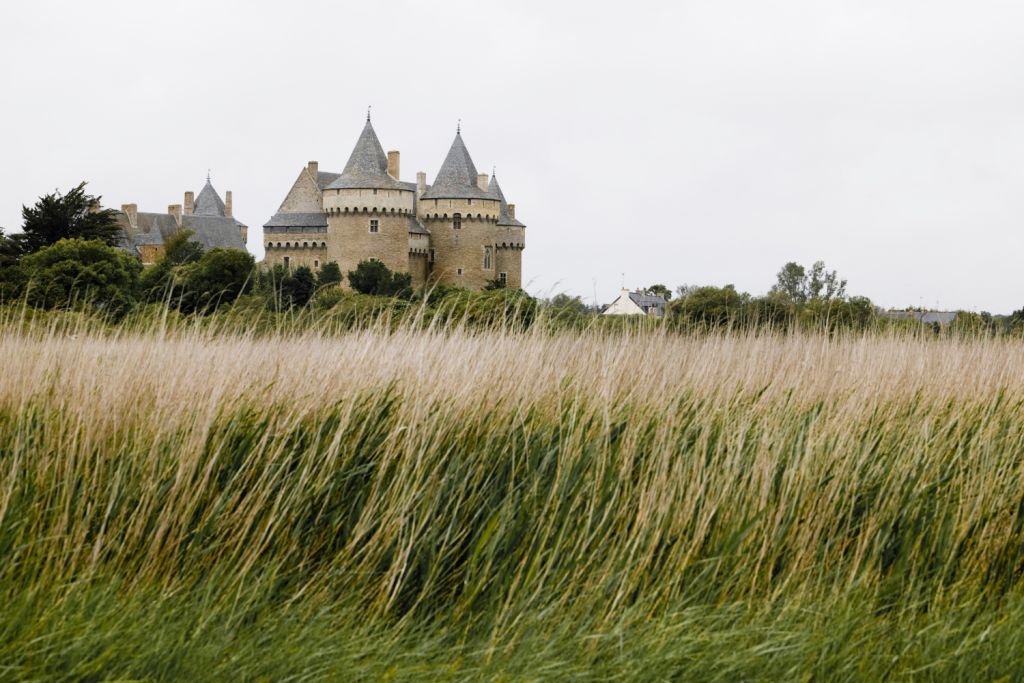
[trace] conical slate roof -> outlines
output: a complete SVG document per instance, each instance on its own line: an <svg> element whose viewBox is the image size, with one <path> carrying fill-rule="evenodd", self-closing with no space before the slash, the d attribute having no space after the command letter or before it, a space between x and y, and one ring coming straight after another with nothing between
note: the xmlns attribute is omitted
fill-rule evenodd
<svg viewBox="0 0 1024 683"><path fill-rule="evenodd" d="M368 118L365 126L340 177L333 181L326 189L405 189L403 185L388 175L388 163L386 155Z"/></svg>
<svg viewBox="0 0 1024 683"><path fill-rule="evenodd" d="M488 188L487 196L491 199L497 199L500 203L500 208L499 219L496 225L503 226L508 226L527 227L523 223L510 217L508 213L508 204L504 197L499 185L495 173L491 179Z"/></svg>
<svg viewBox="0 0 1024 683"><path fill-rule="evenodd" d="M488 194L477 186L477 171L461 137L461 133L457 133L454 141L431 188L424 193L421 199L458 198L487 198Z"/></svg>
<svg viewBox="0 0 1024 683"><path fill-rule="evenodd" d="M219 216L225 217L225 205L208 178L207 183L199 194L195 201L194 210L194 215Z"/></svg>

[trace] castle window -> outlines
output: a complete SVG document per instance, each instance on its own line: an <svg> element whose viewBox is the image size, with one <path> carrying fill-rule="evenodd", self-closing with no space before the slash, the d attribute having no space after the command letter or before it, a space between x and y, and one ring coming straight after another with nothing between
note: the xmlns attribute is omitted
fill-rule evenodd
<svg viewBox="0 0 1024 683"><path fill-rule="evenodd" d="M435 199L435 207L439 206L438 205L438 199Z"/></svg>
<svg viewBox="0 0 1024 683"><path fill-rule="evenodd" d="M462 226L461 221L461 214L455 213L453 216L453 229L461 229Z"/></svg>
<svg viewBox="0 0 1024 683"><path fill-rule="evenodd" d="M463 270L462 268L458 268L457 271L457 275L460 276L463 274Z"/></svg>
<svg viewBox="0 0 1024 683"><path fill-rule="evenodd" d="M434 262L435 258L435 252L432 248L429 253L430 253L430 261L433 262Z"/></svg>
<svg viewBox="0 0 1024 683"><path fill-rule="evenodd" d="M379 221L375 219L372 220L370 220L370 224L369 231L371 233L379 233Z"/></svg>
<svg viewBox="0 0 1024 683"><path fill-rule="evenodd" d="M319 268L319 260L314 260L314 268L317 269Z"/></svg>
<svg viewBox="0 0 1024 683"><path fill-rule="evenodd" d="M373 195L377 195L378 194L378 190L377 189L373 189Z"/></svg>
<svg viewBox="0 0 1024 683"><path fill-rule="evenodd" d="M286 256L284 258L284 266L286 269L290 269L290 257Z"/></svg>
<svg viewBox="0 0 1024 683"><path fill-rule="evenodd" d="M499 275L500 284L501 283L504 287L507 283L507 273L501 272Z"/></svg>
<svg viewBox="0 0 1024 683"><path fill-rule="evenodd" d="M368 261L373 262L377 260L376 257L369 257Z"/></svg>
<svg viewBox="0 0 1024 683"><path fill-rule="evenodd" d="M467 201L467 205L472 205L472 200L470 197Z"/></svg>
<svg viewBox="0 0 1024 683"><path fill-rule="evenodd" d="M486 249L485 247L484 262L484 266L483 266L485 270L490 270L492 266L491 265L491 250L488 246Z"/></svg>

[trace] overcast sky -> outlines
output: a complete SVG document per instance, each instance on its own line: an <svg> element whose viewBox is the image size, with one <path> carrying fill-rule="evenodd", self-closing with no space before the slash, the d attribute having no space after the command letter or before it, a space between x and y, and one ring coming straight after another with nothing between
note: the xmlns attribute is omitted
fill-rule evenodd
<svg viewBox="0 0 1024 683"><path fill-rule="evenodd" d="M140 211L161 211L202 187L209 167L217 191L233 190L235 216L250 226L250 248L262 259L261 230L306 162L317 159L321 170L341 172L372 104L374 126L385 150L400 150L403 180L422 170L432 183L461 120L464 141L481 173L495 166L503 191L528 227L522 274L531 292L566 291L608 303L625 286L731 283L754 294L766 292L783 263L823 261L849 281L848 290L886 306L924 305L1006 313L1024 306L1024 78L1024 2L918 1L491 2L96 2L5 2L0 5L0 117L0 227L18 229L22 204L85 180L107 207L136 202Z"/></svg>

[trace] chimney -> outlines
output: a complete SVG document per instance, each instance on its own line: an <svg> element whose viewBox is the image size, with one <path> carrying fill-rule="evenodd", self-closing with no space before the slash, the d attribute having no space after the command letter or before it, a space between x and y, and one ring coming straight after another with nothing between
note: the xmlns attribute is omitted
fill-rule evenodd
<svg viewBox="0 0 1024 683"><path fill-rule="evenodd" d="M168 205L168 213L174 216L177 226L180 227L182 223L182 205Z"/></svg>
<svg viewBox="0 0 1024 683"><path fill-rule="evenodd" d="M489 177L488 174L478 174L477 179L477 186L485 192L488 190L488 181Z"/></svg>
<svg viewBox="0 0 1024 683"><path fill-rule="evenodd" d="M417 172L417 198L421 197L425 193L426 189L426 176L425 172Z"/></svg>
<svg viewBox="0 0 1024 683"><path fill-rule="evenodd" d="M400 172L400 151L388 151L388 174L396 180L399 180Z"/></svg>
<svg viewBox="0 0 1024 683"><path fill-rule="evenodd" d="M122 212L126 213L130 225L133 230L137 230L138 226L137 217L137 204L126 204L121 207Z"/></svg>
<svg viewBox="0 0 1024 683"><path fill-rule="evenodd" d="M318 161L309 161L308 163L307 170L314 180L318 180Z"/></svg>
<svg viewBox="0 0 1024 683"><path fill-rule="evenodd" d="M232 191L225 191L225 217L232 217Z"/></svg>
<svg viewBox="0 0 1024 683"><path fill-rule="evenodd" d="M515 205L513 204L508 204L507 207L507 212L510 219L515 220Z"/></svg>
<svg viewBox="0 0 1024 683"><path fill-rule="evenodd" d="M98 199L94 199L89 209L88 213L98 213L102 211L102 208Z"/></svg>
<svg viewBox="0 0 1024 683"><path fill-rule="evenodd" d="M194 209L194 193L190 191L185 193L184 206L184 215L189 216L193 215Z"/></svg>

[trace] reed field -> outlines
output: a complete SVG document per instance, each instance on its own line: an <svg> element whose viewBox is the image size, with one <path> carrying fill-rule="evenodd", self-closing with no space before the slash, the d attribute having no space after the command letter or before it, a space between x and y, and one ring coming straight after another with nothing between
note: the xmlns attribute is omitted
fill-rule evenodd
<svg viewBox="0 0 1024 683"><path fill-rule="evenodd" d="M98 328L24 323L8 318L0 328L0 681L1010 681L1024 679L1024 344L1017 339L883 334L670 333L665 330L557 333L378 328L344 333L251 334L195 328Z"/></svg>

